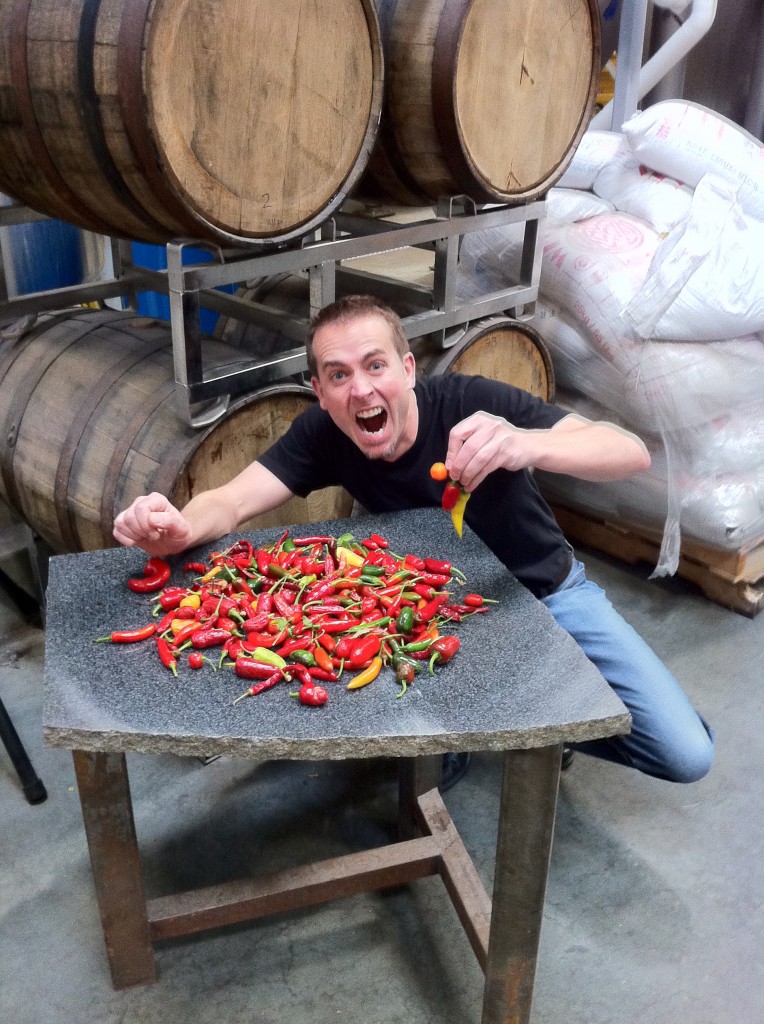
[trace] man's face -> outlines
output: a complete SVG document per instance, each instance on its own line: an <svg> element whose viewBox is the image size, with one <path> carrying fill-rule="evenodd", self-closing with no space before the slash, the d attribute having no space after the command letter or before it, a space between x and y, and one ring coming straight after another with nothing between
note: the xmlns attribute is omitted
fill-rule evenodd
<svg viewBox="0 0 764 1024"><path fill-rule="evenodd" d="M329 325L316 332L313 345L319 375L311 380L322 409L328 412L336 426L351 439L368 458L393 461L410 448L415 441L418 424L418 412L413 389L415 381L415 362L412 353L407 353L403 358L396 352L390 326L385 320L373 314Z"/></svg>

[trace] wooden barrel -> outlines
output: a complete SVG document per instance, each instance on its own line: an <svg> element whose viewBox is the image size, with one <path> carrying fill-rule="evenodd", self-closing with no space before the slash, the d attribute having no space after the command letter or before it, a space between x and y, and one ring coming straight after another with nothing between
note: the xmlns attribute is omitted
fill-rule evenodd
<svg viewBox="0 0 764 1024"><path fill-rule="evenodd" d="M239 246L283 242L300 236L327 218L352 189L366 165L376 135L382 99L383 58L373 0L129 0L18 0L0 4L0 188L40 211L102 233L162 244L179 235Z"/></svg>
<svg viewBox="0 0 764 1024"><path fill-rule="evenodd" d="M159 490L181 507L197 493L226 482L269 447L316 398L309 387L292 383L277 384L234 401L224 417L205 429L195 430L178 418L169 325L119 312L81 310L42 318L20 341L0 347L0 414L5 442L0 460L0 496L58 553L114 546L111 533L114 516L138 495ZM305 499L295 498L280 508L241 526L245 529L345 517L353 506L345 491L330 487ZM209 339L205 344L205 361L220 368L242 361L239 351Z"/></svg>
<svg viewBox="0 0 764 1024"><path fill-rule="evenodd" d="M416 359L418 376L452 372L485 377L518 387L551 403L555 397L555 382L552 362L547 348L538 332L524 323L502 316L494 316L472 322L464 327L455 344L445 350L436 346L430 338L415 339L410 343Z"/></svg>
<svg viewBox="0 0 764 1024"><path fill-rule="evenodd" d="M498 314L466 324L457 335L456 341L444 350L431 336L411 340L411 347L416 359L418 377L451 371L483 376L519 387L549 402L554 402L555 388L553 365L547 348L540 334L528 325ZM271 307L298 317L308 317L308 281L296 275L285 275L251 283L239 290L238 296L252 302L266 303ZM216 336L254 356L265 359L294 347L294 341L279 333L233 318L220 317L216 329ZM408 311L399 304L395 311L403 315Z"/></svg>
<svg viewBox="0 0 764 1024"><path fill-rule="evenodd" d="M357 192L359 197L392 199L402 204L421 205L447 195L464 194L479 202L516 202L538 198L562 175L591 117L599 75L600 16L596 0L553 0L544 4L513 0L376 0L385 54L385 97L380 131L368 170Z"/></svg>

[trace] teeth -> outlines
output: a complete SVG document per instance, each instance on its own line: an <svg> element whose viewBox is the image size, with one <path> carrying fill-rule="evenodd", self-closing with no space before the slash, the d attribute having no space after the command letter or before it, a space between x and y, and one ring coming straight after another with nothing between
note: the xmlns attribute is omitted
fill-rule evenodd
<svg viewBox="0 0 764 1024"><path fill-rule="evenodd" d="M382 407L376 407L376 408L369 410L362 411L357 414L358 418L371 418L375 416L380 415L383 411Z"/></svg>

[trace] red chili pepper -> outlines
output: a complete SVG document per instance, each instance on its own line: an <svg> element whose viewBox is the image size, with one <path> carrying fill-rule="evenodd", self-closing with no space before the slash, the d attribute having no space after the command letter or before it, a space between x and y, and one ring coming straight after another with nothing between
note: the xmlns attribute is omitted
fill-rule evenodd
<svg viewBox="0 0 764 1024"><path fill-rule="evenodd" d="M296 664L290 663L285 670L287 677L291 679L296 678L302 684L312 685L312 678L307 667L300 664Z"/></svg>
<svg viewBox="0 0 764 1024"><path fill-rule="evenodd" d="M268 592L264 592L259 595L257 600L256 611L257 614L265 613L266 614L270 614L273 608L273 595Z"/></svg>
<svg viewBox="0 0 764 1024"><path fill-rule="evenodd" d="M177 677L177 660L167 641L161 637L156 640L157 650L161 663L173 673Z"/></svg>
<svg viewBox="0 0 764 1024"><path fill-rule="evenodd" d="M274 673L267 678L252 686L232 702L234 705L244 698L257 695L278 684L282 677L281 671Z"/></svg>
<svg viewBox="0 0 764 1024"><path fill-rule="evenodd" d="M232 635L227 642L223 645L223 657L227 655L229 657L233 660L236 660L245 649L243 641L239 638Z"/></svg>
<svg viewBox="0 0 764 1024"><path fill-rule="evenodd" d="M339 680L339 677L336 672L324 669L316 666L317 667L309 667L308 671L312 678L322 681L328 681L335 682Z"/></svg>
<svg viewBox="0 0 764 1024"><path fill-rule="evenodd" d="M294 637L287 640L278 647L274 652L282 657L286 657L294 651L303 650L305 646L305 639Z"/></svg>
<svg viewBox="0 0 764 1024"><path fill-rule="evenodd" d="M230 633L235 632L238 628L238 623L232 619L223 616L219 616L214 623L214 628L217 629L225 630Z"/></svg>
<svg viewBox="0 0 764 1024"><path fill-rule="evenodd" d="M407 554L403 560L403 564L417 570L423 570L425 566L424 559L412 554Z"/></svg>
<svg viewBox="0 0 764 1024"><path fill-rule="evenodd" d="M210 571L210 566L202 562L189 562L183 565L183 571L203 575Z"/></svg>
<svg viewBox="0 0 764 1024"><path fill-rule="evenodd" d="M147 593L162 589L169 579L171 572L169 564L160 558L152 557L145 564L143 578L134 578L128 579L127 584L130 589L138 593Z"/></svg>
<svg viewBox="0 0 764 1024"><path fill-rule="evenodd" d="M334 538L329 536L308 536L310 537L293 538L293 542L297 546L305 547L317 544L321 545L326 544L331 544L334 542Z"/></svg>
<svg viewBox="0 0 764 1024"><path fill-rule="evenodd" d="M463 603L466 605L473 608L477 608L483 606L483 600L482 595L471 593L464 596Z"/></svg>
<svg viewBox="0 0 764 1024"><path fill-rule="evenodd" d="M435 559L429 558L425 558L425 570L432 573L447 575L449 578L452 571L452 563L445 561L440 561Z"/></svg>
<svg viewBox="0 0 764 1024"><path fill-rule="evenodd" d="M336 649L337 643L331 635L321 632L317 638L317 642L323 649L331 654Z"/></svg>
<svg viewBox="0 0 764 1024"><path fill-rule="evenodd" d="M170 626L171 622L177 617L175 610L172 609L168 611L156 625L156 634L163 634Z"/></svg>
<svg viewBox="0 0 764 1024"><path fill-rule="evenodd" d="M375 540L368 538L361 541L360 543L370 551L374 551L378 550L379 546Z"/></svg>
<svg viewBox="0 0 764 1024"><path fill-rule="evenodd" d="M167 588L158 598L158 603L162 610L166 611L178 607L182 599L188 595L189 591L185 588L178 587L176 588Z"/></svg>
<svg viewBox="0 0 764 1024"><path fill-rule="evenodd" d="M230 631L223 629L207 628L203 628L194 632L191 636L191 640L192 646L196 649L201 649L224 644L231 636Z"/></svg>
<svg viewBox="0 0 764 1024"><path fill-rule="evenodd" d="M458 637L450 635L437 637L433 642L430 649L434 659L439 663L444 664L448 662L458 652L460 645L460 641Z"/></svg>
<svg viewBox="0 0 764 1024"><path fill-rule="evenodd" d="M448 584L451 578L447 575L422 572L420 574L419 579L422 583L430 585L434 587L441 587Z"/></svg>
<svg viewBox="0 0 764 1024"><path fill-rule="evenodd" d="M323 580L310 585L305 593L305 601L310 602L324 599L334 594L335 588L334 581Z"/></svg>
<svg viewBox="0 0 764 1024"><path fill-rule="evenodd" d="M200 651L193 651L189 653L188 660L189 666L193 669L202 669L205 659Z"/></svg>
<svg viewBox="0 0 764 1024"><path fill-rule="evenodd" d="M301 703L310 706L320 706L325 704L328 700L329 695L324 687L315 685L311 683L303 683L298 692L298 697Z"/></svg>
<svg viewBox="0 0 764 1024"><path fill-rule="evenodd" d="M156 633L156 623L151 623L141 627L128 630L122 630L114 631L107 637L98 638L95 642L103 642L109 640L113 643L130 643L142 641L149 638Z"/></svg>
<svg viewBox="0 0 764 1024"><path fill-rule="evenodd" d="M268 679L274 672L274 665L269 663L259 661L255 659L244 657L238 657L235 661L234 669L237 676L250 679ZM280 670L277 675L282 676Z"/></svg>
<svg viewBox="0 0 764 1024"><path fill-rule="evenodd" d="M375 533L370 534L370 539L374 541L379 547L384 549L389 547L389 542L383 537Z"/></svg>
<svg viewBox="0 0 764 1024"><path fill-rule="evenodd" d="M271 553L262 549L258 549L256 556L256 563L258 571L262 576L268 576L268 570L271 560Z"/></svg>
<svg viewBox="0 0 764 1024"><path fill-rule="evenodd" d="M351 647L347 657L349 662L353 664L367 661L379 653L381 645L380 637L376 635L368 635L356 639Z"/></svg>
<svg viewBox="0 0 764 1024"><path fill-rule="evenodd" d="M445 485L442 496L441 503L443 509L449 511L454 508L461 493L461 485L453 481L450 481Z"/></svg>
<svg viewBox="0 0 764 1024"><path fill-rule="evenodd" d="M258 613L253 616L245 619L241 624L241 627L244 632L258 632L264 630L267 626L269 619L268 613Z"/></svg>
<svg viewBox="0 0 764 1024"><path fill-rule="evenodd" d="M174 644L176 649L181 647L186 640L197 631L204 628L201 622L196 621L192 621L180 629L174 638Z"/></svg>
<svg viewBox="0 0 764 1024"><path fill-rule="evenodd" d="M442 605L447 603L450 595L442 593L435 594L433 598L421 608L417 609L415 613L415 621L421 624L429 622L435 616Z"/></svg>
<svg viewBox="0 0 764 1024"><path fill-rule="evenodd" d="M272 648L275 643L275 635L254 631L247 634L246 643L250 648L261 647Z"/></svg>

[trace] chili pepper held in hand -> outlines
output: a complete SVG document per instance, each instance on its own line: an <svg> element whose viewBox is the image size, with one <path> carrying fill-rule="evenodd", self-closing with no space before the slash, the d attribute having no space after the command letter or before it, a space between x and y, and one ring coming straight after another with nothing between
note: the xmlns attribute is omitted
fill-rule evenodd
<svg viewBox="0 0 764 1024"><path fill-rule="evenodd" d="M451 518L456 532L461 540L463 533L463 524L466 505L470 497L469 492L461 489L456 502L451 510Z"/></svg>
<svg viewBox="0 0 764 1024"><path fill-rule="evenodd" d="M145 563L143 578L134 578L128 579L127 584L130 589L138 593L147 593L162 589L169 579L171 571L168 563L160 558L152 557Z"/></svg>

